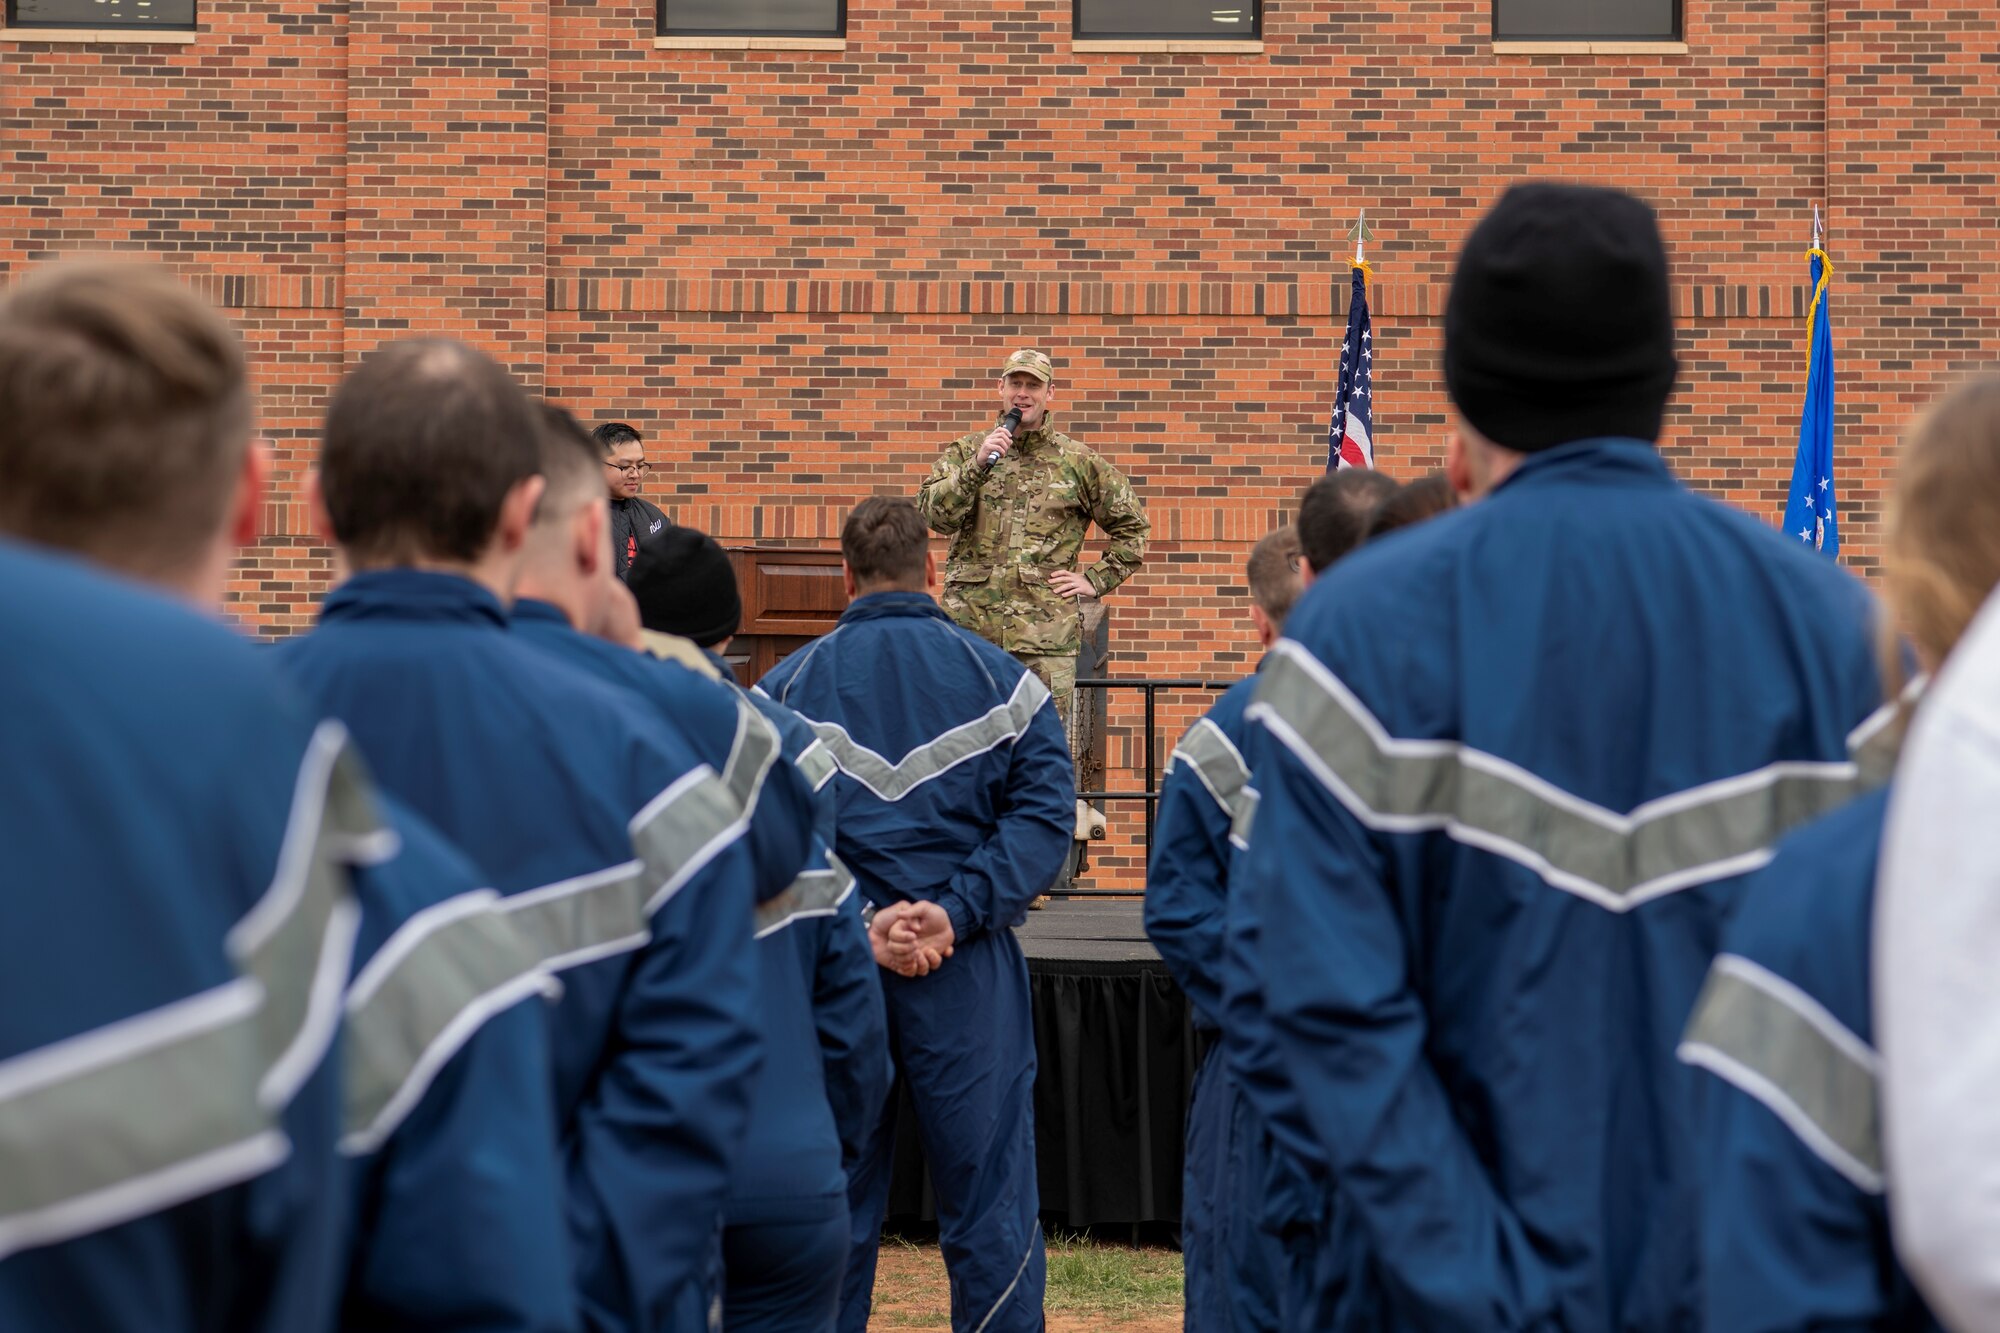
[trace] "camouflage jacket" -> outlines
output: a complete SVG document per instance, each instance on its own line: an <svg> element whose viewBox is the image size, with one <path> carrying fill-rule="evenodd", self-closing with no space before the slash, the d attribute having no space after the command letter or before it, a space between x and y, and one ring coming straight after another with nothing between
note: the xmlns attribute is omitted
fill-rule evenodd
<svg viewBox="0 0 2000 1333"><path fill-rule="evenodd" d="M981 467L977 452L989 429L961 437L935 462L916 502L932 530L950 537L941 604L957 623L1009 651L1029 655L1069 655L1081 649L1078 605L1047 585L1050 573L1075 569L1089 524L1095 522L1108 539L1103 556L1083 573L1100 597L1123 583L1142 561L1151 527L1128 480L1094 451L1053 430L1047 416L1034 430L1023 432L1008 453L989 469Z"/></svg>

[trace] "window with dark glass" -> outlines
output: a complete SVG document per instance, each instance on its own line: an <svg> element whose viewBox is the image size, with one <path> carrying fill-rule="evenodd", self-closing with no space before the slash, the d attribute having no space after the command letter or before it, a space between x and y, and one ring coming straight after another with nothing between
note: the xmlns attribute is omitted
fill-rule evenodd
<svg viewBox="0 0 2000 1333"><path fill-rule="evenodd" d="M1493 37L1498 40L1681 40L1681 0L1493 0Z"/></svg>
<svg viewBox="0 0 2000 1333"><path fill-rule="evenodd" d="M1254 39L1260 36L1261 0L1074 0L1073 34L1076 39Z"/></svg>
<svg viewBox="0 0 2000 1333"><path fill-rule="evenodd" d="M36 27L102 29L143 28L190 30L196 27L196 0L7 0L7 19L10 27L29 28Z"/></svg>
<svg viewBox="0 0 2000 1333"><path fill-rule="evenodd" d="M673 36L732 35L815 37L840 37L845 35L845 0L660 0L659 32Z"/></svg>

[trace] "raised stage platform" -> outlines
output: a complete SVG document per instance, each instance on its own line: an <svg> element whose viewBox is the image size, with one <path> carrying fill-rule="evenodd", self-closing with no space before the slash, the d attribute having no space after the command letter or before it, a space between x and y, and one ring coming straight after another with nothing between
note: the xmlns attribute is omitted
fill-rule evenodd
<svg viewBox="0 0 2000 1333"><path fill-rule="evenodd" d="M1041 1202L1045 1221L1053 1227L1179 1223L1185 1110L1199 1053L1185 998L1144 936L1140 901L1072 898L1032 913L1017 934L1028 962L1037 1053L1036 1128ZM935 1215L908 1100L900 1100L897 1167L889 1204L891 1221L931 1221Z"/></svg>
<svg viewBox="0 0 2000 1333"><path fill-rule="evenodd" d="M1165 970L1158 954L1145 936L1140 899L1080 898L1054 901L1042 910L1029 913L1027 922L1015 932L1031 964L1040 961L1125 963L1146 963Z"/></svg>

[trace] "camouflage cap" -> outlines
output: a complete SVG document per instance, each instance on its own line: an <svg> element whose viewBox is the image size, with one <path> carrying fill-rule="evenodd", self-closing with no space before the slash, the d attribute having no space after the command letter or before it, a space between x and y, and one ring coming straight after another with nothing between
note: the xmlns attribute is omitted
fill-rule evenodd
<svg viewBox="0 0 2000 1333"><path fill-rule="evenodd" d="M1002 379L1016 372L1027 373L1047 383L1053 380L1053 363L1045 353L1031 349L1022 349L1015 352L1009 357L1000 374Z"/></svg>

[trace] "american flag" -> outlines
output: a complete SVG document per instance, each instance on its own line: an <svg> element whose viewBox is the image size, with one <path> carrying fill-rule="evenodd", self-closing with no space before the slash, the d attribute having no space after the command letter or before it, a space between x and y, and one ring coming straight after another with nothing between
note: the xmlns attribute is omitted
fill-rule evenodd
<svg viewBox="0 0 2000 1333"><path fill-rule="evenodd" d="M1347 467L1372 468L1372 335L1366 288L1366 270L1358 263L1353 266L1353 284L1346 335L1342 345L1337 395L1329 430L1328 472Z"/></svg>

